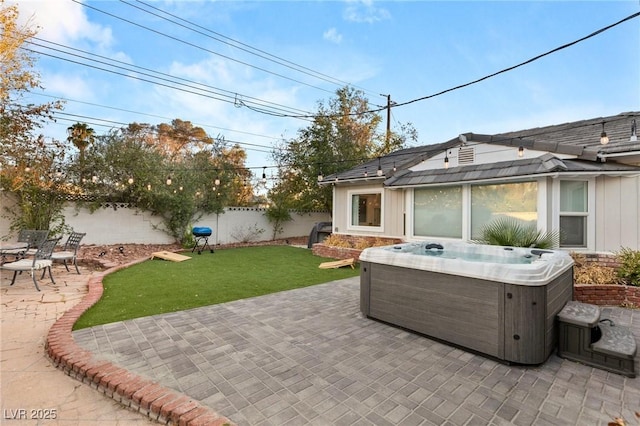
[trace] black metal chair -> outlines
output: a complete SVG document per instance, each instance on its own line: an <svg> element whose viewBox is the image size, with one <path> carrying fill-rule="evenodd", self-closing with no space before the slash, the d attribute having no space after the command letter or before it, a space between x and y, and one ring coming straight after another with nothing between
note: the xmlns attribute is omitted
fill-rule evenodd
<svg viewBox="0 0 640 426"><path fill-rule="evenodd" d="M54 239L48 239L43 242L34 254L33 259L24 258L13 262L5 263L0 265L0 269L12 271L14 272L12 280L10 285L14 285L16 277L19 272L28 271L31 275L35 286L38 291L40 291L34 271L43 270L43 279L44 277L44 273L48 270L51 281L55 284L51 271L52 260L51 259L52 253L60 238L56 238Z"/></svg>
<svg viewBox="0 0 640 426"><path fill-rule="evenodd" d="M87 233L82 233L72 232L69 236L64 246L62 251L53 252L51 257L52 261L62 261L65 267L68 272L70 271L68 266L67 261L73 262L73 264L78 274L80 273L77 263L77 254L81 241ZM43 278L44 276L44 270L43 272Z"/></svg>
<svg viewBox="0 0 640 426"><path fill-rule="evenodd" d="M36 252L40 247L47 239L49 234L49 230L26 230L26 241L29 245L29 246L26 252L26 256L30 256L35 255Z"/></svg>

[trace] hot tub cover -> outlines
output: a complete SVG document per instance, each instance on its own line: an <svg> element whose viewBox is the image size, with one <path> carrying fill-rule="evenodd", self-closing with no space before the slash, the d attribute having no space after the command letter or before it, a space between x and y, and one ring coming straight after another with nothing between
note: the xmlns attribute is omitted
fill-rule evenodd
<svg viewBox="0 0 640 426"><path fill-rule="evenodd" d="M573 260L567 252L560 250L540 250L525 248L509 247L453 242L428 241L398 244L387 246L366 248L359 257L360 262L378 263L407 268L424 270L448 274L528 286L536 286L545 285L573 266ZM530 263L498 263L485 260L479 261L465 260L460 254L466 253L490 257L519 258L525 256L530 258ZM435 244L443 249L426 248Z"/></svg>

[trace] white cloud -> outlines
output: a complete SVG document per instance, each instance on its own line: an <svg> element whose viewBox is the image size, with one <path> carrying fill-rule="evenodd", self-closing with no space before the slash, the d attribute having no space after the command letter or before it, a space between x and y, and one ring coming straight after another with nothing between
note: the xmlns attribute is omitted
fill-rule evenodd
<svg viewBox="0 0 640 426"><path fill-rule="evenodd" d="M90 100L93 98L93 93L92 86L82 77L77 75L61 74L52 73L43 75L42 78L44 85L47 89L47 91L58 96L71 99Z"/></svg>
<svg viewBox="0 0 640 426"><path fill-rule="evenodd" d="M348 21L360 23L373 23L389 19L391 17L390 13L387 9L381 8L375 6L373 0L355 0L351 1L348 1L348 5L344 11L343 14L344 19Z"/></svg>
<svg viewBox="0 0 640 426"><path fill-rule="evenodd" d="M326 41L327 40L336 44L340 44L342 40L342 35L338 33L337 29L333 27L329 29L323 33L323 37Z"/></svg>
<svg viewBox="0 0 640 426"><path fill-rule="evenodd" d="M25 23L29 20L40 28L37 36L48 41L64 44L69 44L75 41L86 40L98 45L101 50L107 50L113 42L112 29L90 22L87 17L84 9L80 4L69 1L53 0L31 0L10 3L17 3L20 13L20 20Z"/></svg>

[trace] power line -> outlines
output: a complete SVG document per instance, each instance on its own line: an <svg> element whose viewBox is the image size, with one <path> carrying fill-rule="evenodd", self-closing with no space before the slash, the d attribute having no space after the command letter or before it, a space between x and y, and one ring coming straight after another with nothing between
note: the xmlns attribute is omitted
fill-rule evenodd
<svg viewBox="0 0 640 426"><path fill-rule="evenodd" d="M287 80L328 93L333 93L332 91L285 76L281 74L275 73L264 68L258 67L248 63L233 58L181 39L132 21L97 8L83 3L78 0L70 0L85 7L86 7L114 18L138 27L162 36L212 54L255 69Z"/></svg>
<svg viewBox="0 0 640 426"><path fill-rule="evenodd" d="M140 75L175 84L225 98L225 99L213 96L207 96L214 99L237 105L239 101L244 106L248 103L254 103L263 107L269 107L269 104L274 105L272 108L277 111L296 111L307 112L302 110L244 95L211 86L191 80L174 76L147 68L131 64L88 52L68 46L34 37L33 39L71 50L71 52L37 43L28 40L29 45L35 46L74 57L126 71L134 72ZM39 51L22 48L26 50L65 61L124 76L130 78L156 84L162 84L156 82L147 80L130 74L124 74L100 67ZM192 91L174 86L166 86L186 92L195 93ZM73 53L73 51L79 52L87 56ZM181 80L192 84L188 84L180 83ZM104 60L93 59L96 57ZM237 99L240 95L241 100ZM149 71L143 72L138 70ZM123 64L123 66L116 64Z"/></svg>
<svg viewBox="0 0 640 426"><path fill-rule="evenodd" d="M132 4L124 0L119 1L123 3L164 20L230 46L261 58L313 77L339 86L348 85L362 90L369 93L373 94L374 92L333 77L298 64L249 45L240 41L231 38L202 26L171 13L139 0L134 0L142 4L151 9L155 10L208 33L219 36L215 37L193 28Z"/></svg>
<svg viewBox="0 0 640 426"><path fill-rule="evenodd" d="M567 48L600 34L612 28L625 22L640 16L640 12L637 12L619 21L598 30L590 34L572 42L568 43L536 56L518 64L501 70L464 84L459 85L433 94L418 98L408 101L395 103L389 108L395 108L436 97L444 94L470 86L478 83L498 75L502 74L533 62L551 54ZM357 112L346 114L350 116L355 116L372 113L376 113L388 108L385 106L362 112ZM322 115L304 116L294 116L288 115L285 117L294 118L309 118L318 117ZM326 115L323 117L333 117L336 115Z"/></svg>
<svg viewBox="0 0 640 426"><path fill-rule="evenodd" d="M101 108L130 113L138 115L156 118L171 121L177 117L166 117L158 115L129 110L127 109L104 105L83 101L73 99L50 95L32 92L29 94L40 96L47 97L67 102L73 102ZM237 133L269 139L275 140L279 140L280 138L272 136L263 135L245 131L225 128L209 124L197 123L192 124L202 127L212 128L221 131L225 131Z"/></svg>
<svg viewBox="0 0 640 426"><path fill-rule="evenodd" d="M518 64L501 70L470 82L450 88L434 94L422 97L405 102L397 103L394 107L402 106L439 96L443 94L457 90L483 81L503 73L510 71L538 60L544 57L572 46L595 36L625 22L640 16L640 12L637 12L613 24L607 26L579 39L572 42L568 43L536 56Z"/></svg>

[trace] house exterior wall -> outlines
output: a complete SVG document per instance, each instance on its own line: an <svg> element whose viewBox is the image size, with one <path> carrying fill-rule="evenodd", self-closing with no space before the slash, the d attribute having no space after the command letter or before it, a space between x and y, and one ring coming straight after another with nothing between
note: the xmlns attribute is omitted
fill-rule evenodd
<svg viewBox="0 0 640 426"><path fill-rule="evenodd" d="M571 250L582 252L612 253L618 251L623 247L640 250L640 177L603 177L591 178L574 176L573 179L586 180L596 188L589 191L589 195L588 246ZM355 190L380 190L380 184L363 186L349 185L335 187L333 224L335 234L378 236L407 239L412 235L411 222L412 215L411 208L412 189L394 190L384 189L384 230L357 230L349 229L348 222L350 218L348 196ZM564 180L562 176L538 178L538 224L539 229L552 230L559 228L559 181Z"/></svg>
<svg viewBox="0 0 640 426"><path fill-rule="evenodd" d="M81 244L107 245L112 244L169 244L174 242L173 238L161 230L163 226L161 218L123 204L111 204L92 212L84 208L77 208L76 203L68 203L63 212L66 224L78 232L87 232ZM210 227L214 232L208 243L225 244L240 242L239 238L252 235L251 241L267 241L273 238L273 227L264 216L265 208L227 207L222 215L205 215L192 225ZM291 211L292 220L283 224L283 232L277 235L276 238L287 238L308 236L316 223L331 221L331 215L327 212L299 212ZM0 218L0 239L10 235L10 220L3 215ZM14 202L6 193L0 193L0 206L7 207Z"/></svg>
<svg viewBox="0 0 640 426"><path fill-rule="evenodd" d="M375 184L344 186L334 186L333 233L345 235L380 236L392 238L403 238L404 234L404 190L396 190L382 189L382 227L359 227L355 228L350 225L351 214L350 209L350 197L355 193L365 193L369 192L380 191L382 187L380 183Z"/></svg>
<svg viewBox="0 0 640 426"><path fill-rule="evenodd" d="M599 252L612 252L617 251L624 247L636 250L640 249L640 177L600 177L596 179L595 244L595 250Z"/></svg>

